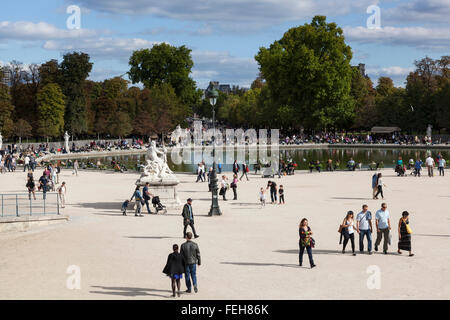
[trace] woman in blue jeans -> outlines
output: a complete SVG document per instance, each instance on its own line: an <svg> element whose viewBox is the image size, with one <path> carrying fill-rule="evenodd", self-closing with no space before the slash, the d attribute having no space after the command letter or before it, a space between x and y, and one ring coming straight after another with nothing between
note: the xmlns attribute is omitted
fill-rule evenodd
<svg viewBox="0 0 450 320"><path fill-rule="evenodd" d="M314 263L312 255L312 248L314 245L314 241L311 236L313 234L310 227L308 225L308 220L305 218L303 218L300 223L299 228L299 237L300 235L299 244L300 249L299 254L299 265L302 266L303 258L303 254L306 248L306 250L308 255L311 268L315 267L316 265Z"/></svg>

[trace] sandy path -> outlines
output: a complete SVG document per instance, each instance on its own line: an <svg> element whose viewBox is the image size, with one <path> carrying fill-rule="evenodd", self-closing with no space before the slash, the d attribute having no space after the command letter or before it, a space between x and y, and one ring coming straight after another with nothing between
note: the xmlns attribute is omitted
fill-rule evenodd
<svg viewBox="0 0 450 320"><path fill-rule="evenodd" d="M362 203L367 203L374 215L382 200L371 200L371 172L298 173L275 181L285 186L287 205L269 205L262 210L257 203L257 192L268 180L250 174L250 180L238 184L238 201L219 202L225 215L218 217L207 217L210 199L206 183L195 183L195 176L190 174L177 174L182 182L179 188L180 199L192 196L200 247L203 263L198 270L199 294L183 295L181 299L436 299L450 299L450 241L449 176L432 178L396 177L390 168L384 172L386 186L385 193L394 226L393 241L389 255L341 255L337 227L348 209L358 213ZM173 243L182 244L182 219L179 211L172 211L165 215L137 217L131 215L123 218L119 210L121 202L131 195L137 174L81 172L79 177L72 176L70 171L63 171L62 178L68 185L68 204L64 212L71 216L70 222L19 233L0 234L0 299L121 299L125 298L166 299L170 294L169 279L161 273ZM298 223L302 217L307 217L314 232L317 245L313 252L317 268L298 267ZM415 257L393 255L397 248L397 223L403 209L410 212ZM0 175L0 192L24 189L24 172ZM78 265L81 271L81 290L66 289L66 268L71 265ZM372 291L367 286L367 268L372 265L379 266L381 274L381 289Z"/></svg>

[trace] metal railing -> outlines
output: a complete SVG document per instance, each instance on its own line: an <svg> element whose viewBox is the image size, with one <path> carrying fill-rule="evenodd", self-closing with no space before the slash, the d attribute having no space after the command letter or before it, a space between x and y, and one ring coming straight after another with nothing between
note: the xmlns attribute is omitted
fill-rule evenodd
<svg viewBox="0 0 450 320"><path fill-rule="evenodd" d="M57 192L47 192L45 195L39 191L36 195L36 201L33 197L33 194L29 195L28 193L0 194L0 217L18 217L24 215L41 215L60 214L60 200Z"/></svg>

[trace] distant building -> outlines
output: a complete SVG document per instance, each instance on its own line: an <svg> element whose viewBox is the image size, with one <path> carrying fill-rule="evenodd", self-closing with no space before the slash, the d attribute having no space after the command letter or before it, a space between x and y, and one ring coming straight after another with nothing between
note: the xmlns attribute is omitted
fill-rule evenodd
<svg viewBox="0 0 450 320"><path fill-rule="evenodd" d="M0 79L1 79L0 83L4 84L5 85L10 86L11 82L10 75L8 68L6 66L2 67L0 65Z"/></svg>
<svg viewBox="0 0 450 320"><path fill-rule="evenodd" d="M204 93L210 91L214 89L221 92L225 94L232 94L230 93L236 94L239 92L245 92L249 90L249 88L241 88L237 85L230 86L232 85L228 84L220 84L219 81L210 81L210 82L208 86L204 91Z"/></svg>
<svg viewBox="0 0 450 320"><path fill-rule="evenodd" d="M368 78L368 77L365 72L365 64L359 63L361 64L359 64L356 66L351 66L354 68L358 69L358 70L363 77Z"/></svg>
<svg viewBox="0 0 450 320"><path fill-rule="evenodd" d="M213 89L224 93L227 94L231 93L231 86L228 84L219 84L219 81L210 81L208 88L207 87L206 91L210 91Z"/></svg>

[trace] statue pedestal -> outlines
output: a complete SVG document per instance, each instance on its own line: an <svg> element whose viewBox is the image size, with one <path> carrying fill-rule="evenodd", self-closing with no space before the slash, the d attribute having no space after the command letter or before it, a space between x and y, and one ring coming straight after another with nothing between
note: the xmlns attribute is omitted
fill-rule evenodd
<svg viewBox="0 0 450 320"><path fill-rule="evenodd" d="M182 204L179 199L177 194L176 187L180 182L175 178L170 177L166 179L156 180L148 176L143 176L136 181L136 185L143 187L148 181L149 185L149 192L155 196L159 197L162 205L166 206L167 209L181 209Z"/></svg>

